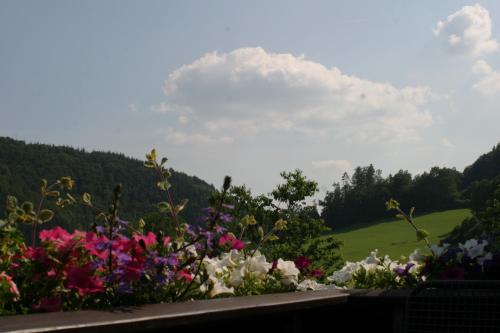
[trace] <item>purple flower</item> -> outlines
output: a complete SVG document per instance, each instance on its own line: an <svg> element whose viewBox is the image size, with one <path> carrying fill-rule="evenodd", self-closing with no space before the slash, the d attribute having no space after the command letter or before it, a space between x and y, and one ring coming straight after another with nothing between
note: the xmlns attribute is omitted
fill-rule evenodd
<svg viewBox="0 0 500 333"><path fill-rule="evenodd" d="M119 283L117 290L118 293L123 294L129 294L133 293L133 289L132 285L126 282L123 281Z"/></svg>
<svg viewBox="0 0 500 333"><path fill-rule="evenodd" d="M233 217L229 214L224 213L220 213L219 215L219 219L223 222L224 222L228 223L233 221Z"/></svg>
<svg viewBox="0 0 500 333"><path fill-rule="evenodd" d="M409 272L409 270L416 264L412 263L407 263L406 267L404 269L400 267L394 269L394 271L398 276L403 277L407 276Z"/></svg>

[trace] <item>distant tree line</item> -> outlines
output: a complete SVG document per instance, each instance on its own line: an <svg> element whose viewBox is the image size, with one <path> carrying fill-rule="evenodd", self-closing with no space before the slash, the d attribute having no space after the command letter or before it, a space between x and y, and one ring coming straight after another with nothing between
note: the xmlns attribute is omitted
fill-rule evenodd
<svg viewBox="0 0 500 333"><path fill-rule="evenodd" d="M419 213L465 207L469 207L476 211L483 208L495 189L495 177L500 175L500 145L496 145L489 153L483 155L462 173L454 168L434 167L429 171L419 175L413 176L407 171L401 170L386 177L382 177L382 172L371 165L364 167L357 167L352 175L344 174L341 181L333 184L333 189L328 191L324 199L319 202L322 207L321 216L330 227L344 227L392 216L385 209L384 202L391 198L397 199L405 210L415 206Z"/></svg>

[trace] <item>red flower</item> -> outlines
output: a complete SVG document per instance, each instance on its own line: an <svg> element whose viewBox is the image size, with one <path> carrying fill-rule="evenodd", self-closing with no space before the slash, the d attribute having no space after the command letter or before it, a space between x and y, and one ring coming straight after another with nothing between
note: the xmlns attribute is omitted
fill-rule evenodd
<svg viewBox="0 0 500 333"><path fill-rule="evenodd" d="M309 259L303 256L299 256L294 262L296 267L300 270L306 269L307 268L311 265L312 261Z"/></svg>
<svg viewBox="0 0 500 333"><path fill-rule="evenodd" d="M75 267L69 268L67 273L68 279L67 287L73 289L77 289L80 296L85 296L90 294L102 292L104 289L103 282L98 277L93 275L93 271L91 270L90 265L87 265L83 267Z"/></svg>
<svg viewBox="0 0 500 333"><path fill-rule="evenodd" d="M441 276L443 279L458 280L463 280L465 276L465 269L461 267L456 266L454 267L448 267L442 272Z"/></svg>
<svg viewBox="0 0 500 333"><path fill-rule="evenodd" d="M177 280L181 280L184 279L189 282L191 282L193 280L193 276L186 270L185 269L180 271L179 271L176 276Z"/></svg>
<svg viewBox="0 0 500 333"><path fill-rule="evenodd" d="M54 312L61 311L62 304L62 300L61 297L57 296L52 296L50 297L46 297L41 299L40 303L33 305L33 309L45 312Z"/></svg>
<svg viewBox="0 0 500 333"><path fill-rule="evenodd" d="M155 244L156 246L157 240L155 233L149 232L145 235L141 234L135 234L134 233L133 238L136 242L140 242L138 241L143 240L147 248L154 246Z"/></svg>
<svg viewBox="0 0 500 333"><path fill-rule="evenodd" d="M319 278L324 276L324 272L319 268L315 268L317 269L313 269L310 274L312 277Z"/></svg>

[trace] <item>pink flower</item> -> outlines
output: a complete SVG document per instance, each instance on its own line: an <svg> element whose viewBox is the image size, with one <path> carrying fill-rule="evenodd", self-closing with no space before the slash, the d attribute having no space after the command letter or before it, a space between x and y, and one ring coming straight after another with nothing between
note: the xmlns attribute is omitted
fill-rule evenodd
<svg viewBox="0 0 500 333"><path fill-rule="evenodd" d="M103 282L98 277L93 275L93 271L91 270L90 265L87 265L83 267L73 267L69 269L67 273L68 279L67 287L73 289L77 289L80 296L85 296L91 294L102 292L104 289Z"/></svg>
<svg viewBox="0 0 500 333"><path fill-rule="evenodd" d="M54 242L60 241L65 242L71 239L71 235L65 230L57 226L55 228L47 230L42 230L39 235L39 236L42 241L56 241Z"/></svg>
<svg viewBox="0 0 500 333"><path fill-rule="evenodd" d="M43 263L48 263L48 259L49 260L44 248L40 247L32 248L34 247L28 247L30 248L26 249L24 254L26 258L27 258L33 261L37 261Z"/></svg>
<svg viewBox="0 0 500 333"><path fill-rule="evenodd" d="M245 244L243 241L236 239L235 238L232 242L232 249L241 250L244 248Z"/></svg>
<svg viewBox="0 0 500 333"><path fill-rule="evenodd" d="M57 296L52 296L50 297L46 297L41 299L40 303L33 305L33 309L45 312L54 312L61 311L62 304L62 300L61 297Z"/></svg>
<svg viewBox="0 0 500 333"><path fill-rule="evenodd" d="M9 289L9 291L13 296L13 300L15 301L19 300L19 296L20 296L17 286L10 276L8 275L4 272L3 272L1 273L0 274L0 285L4 285L6 284Z"/></svg>
<svg viewBox="0 0 500 333"><path fill-rule="evenodd" d="M163 246L166 247L167 247L170 242L171 242L171 237L169 236L167 236L163 238Z"/></svg>
<svg viewBox="0 0 500 333"><path fill-rule="evenodd" d="M294 262L296 267L300 270L306 269L307 268L311 265L312 261L309 259L303 256L299 256Z"/></svg>
<svg viewBox="0 0 500 333"><path fill-rule="evenodd" d="M312 277L319 278L323 276L324 276L324 271L319 268L315 268L317 269L313 269L310 274Z"/></svg>
<svg viewBox="0 0 500 333"><path fill-rule="evenodd" d="M240 250L244 248L245 245L243 241L236 239L234 235L230 233L228 233L220 237L219 242L218 241L219 246L224 246L229 243L232 249Z"/></svg>
<svg viewBox="0 0 500 333"><path fill-rule="evenodd" d="M146 235L136 234L133 235L133 239L137 242L138 242L141 240L143 240L145 244L148 248L153 246L156 245L157 241L156 235L154 233L150 232L149 231Z"/></svg>
<svg viewBox="0 0 500 333"><path fill-rule="evenodd" d="M185 269L180 271L179 271L176 276L177 280L181 280L183 279L189 282L191 282L193 280L193 276L186 270Z"/></svg>

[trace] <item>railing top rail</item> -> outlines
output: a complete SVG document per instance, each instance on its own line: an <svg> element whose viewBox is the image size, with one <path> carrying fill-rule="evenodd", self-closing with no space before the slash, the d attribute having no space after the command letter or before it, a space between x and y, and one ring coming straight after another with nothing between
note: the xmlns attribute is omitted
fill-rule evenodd
<svg viewBox="0 0 500 333"><path fill-rule="evenodd" d="M180 303L153 304L106 311L87 310L83 311L36 314L4 317L0 319L0 332L30 333L35 332L92 332L104 330L109 333L114 332L123 333L127 332L152 330L188 324L196 321L197 324L229 318L233 319L264 314L303 310L312 308L346 303L349 296L347 292L336 290L321 290L304 292L273 294L254 296L225 298L219 299L191 301Z"/></svg>

